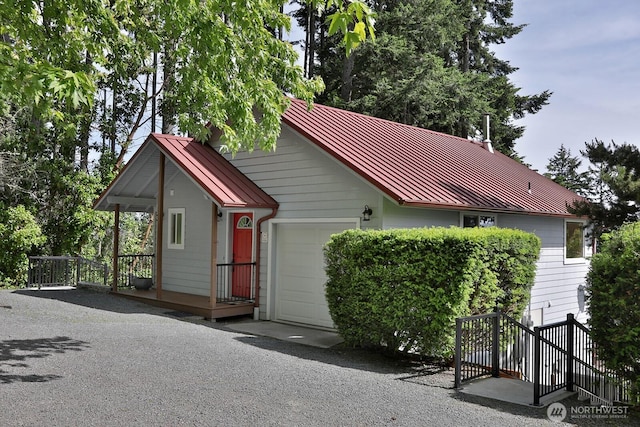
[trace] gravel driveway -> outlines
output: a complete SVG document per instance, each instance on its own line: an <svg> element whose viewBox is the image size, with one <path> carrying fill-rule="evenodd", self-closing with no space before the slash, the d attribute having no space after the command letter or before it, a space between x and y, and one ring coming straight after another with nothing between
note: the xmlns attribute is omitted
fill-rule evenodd
<svg viewBox="0 0 640 427"><path fill-rule="evenodd" d="M194 317L180 318L167 314L167 310L88 290L48 291L14 291L0 290L0 425L5 426L405 426L524 426L557 425L547 419L546 408L534 408L498 402L461 394L452 389L453 373L421 365L396 362L367 352L343 348L321 349L264 337L245 335L227 329L224 322L212 323Z"/></svg>

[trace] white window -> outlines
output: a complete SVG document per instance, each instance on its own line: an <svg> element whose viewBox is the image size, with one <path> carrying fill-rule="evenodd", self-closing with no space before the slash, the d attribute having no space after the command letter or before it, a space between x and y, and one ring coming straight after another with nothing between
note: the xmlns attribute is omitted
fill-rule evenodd
<svg viewBox="0 0 640 427"><path fill-rule="evenodd" d="M168 211L169 228L168 233L168 249L184 249L185 223L185 208L169 208Z"/></svg>
<svg viewBox="0 0 640 427"><path fill-rule="evenodd" d="M495 215L483 213L462 213L461 218L462 227L466 228L471 227L489 227L497 225L497 219Z"/></svg>
<svg viewBox="0 0 640 427"><path fill-rule="evenodd" d="M565 263L579 263L585 261L585 223L581 221L569 220L565 220L565 236L564 240L565 254Z"/></svg>

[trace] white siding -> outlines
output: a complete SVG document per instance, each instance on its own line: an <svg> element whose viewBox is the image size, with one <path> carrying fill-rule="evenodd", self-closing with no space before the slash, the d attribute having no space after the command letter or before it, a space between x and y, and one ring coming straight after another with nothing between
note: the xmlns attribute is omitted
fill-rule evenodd
<svg viewBox="0 0 640 427"><path fill-rule="evenodd" d="M177 173L165 186L164 227L165 241L163 251L163 272L162 287L167 290L200 295L210 295L211 230L212 202L206 199L203 192L181 173ZM168 219L167 214L168 208L185 208L184 250L167 249L168 227ZM173 197L169 194L173 188Z"/></svg>
<svg viewBox="0 0 640 427"><path fill-rule="evenodd" d="M402 207L387 199L384 199L384 210L383 229L401 228L432 227L442 227L457 226L460 224L459 213L454 211L430 209L407 207Z"/></svg>
<svg viewBox="0 0 640 427"><path fill-rule="evenodd" d="M541 239L542 247L537 267L537 272L530 303L530 310L542 309L544 324L565 320L567 313L572 313L581 321L585 320L585 313L579 311L579 286L585 284L585 279L590 263L564 264L564 219L560 218L519 215L499 215L498 223L500 227L515 228L534 233Z"/></svg>

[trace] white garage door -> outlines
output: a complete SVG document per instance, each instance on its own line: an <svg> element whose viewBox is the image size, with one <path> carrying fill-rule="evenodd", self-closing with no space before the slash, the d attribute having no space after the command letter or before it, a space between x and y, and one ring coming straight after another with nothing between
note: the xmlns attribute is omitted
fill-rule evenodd
<svg viewBox="0 0 640 427"><path fill-rule="evenodd" d="M325 296L325 290L326 276L324 270L323 246L329 240L331 235L354 227L355 223L281 223L277 225L275 300L275 316L277 320L294 322L330 328L334 327L329 312Z"/></svg>

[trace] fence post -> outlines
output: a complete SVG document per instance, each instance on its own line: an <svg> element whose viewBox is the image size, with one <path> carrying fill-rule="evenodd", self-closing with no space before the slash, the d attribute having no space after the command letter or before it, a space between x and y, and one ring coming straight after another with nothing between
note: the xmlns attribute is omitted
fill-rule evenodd
<svg viewBox="0 0 640 427"><path fill-rule="evenodd" d="M75 286L77 287L79 283L81 280L82 270L82 266L83 258L79 256L77 257L76 258L75 256L77 265L76 266L76 271Z"/></svg>
<svg viewBox="0 0 640 427"><path fill-rule="evenodd" d="M461 383L462 351L461 347L462 343L462 319L456 317L456 328L455 351L454 361L455 369L454 384L454 388L459 388Z"/></svg>
<svg viewBox="0 0 640 427"><path fill-rule="evenodd" d="M574 375L574 316L572 313L568 313L567 316L567 323L566 321L567 332L566 336L567 340L566 347L567 345L567 365L565 383L566 381L566 391L573 391Z"/></svg>
<svg viewBox="0 0 640 427"><path fill-rule="evenodd" d="M540 331L539 327L534 327L534 403L533 401L534 406L540 406L540 385L541 363L541 358Z"/></svg>
<svg viewBox="0 0 640 427"><path fill-rule="evenodd" d="M492 377L499 377L499 372L500 368L499 364L500 348L499 350L500 332L500 311L496 310L493 314L492 329L492 348L491 352L492 360Z"/></svg>

